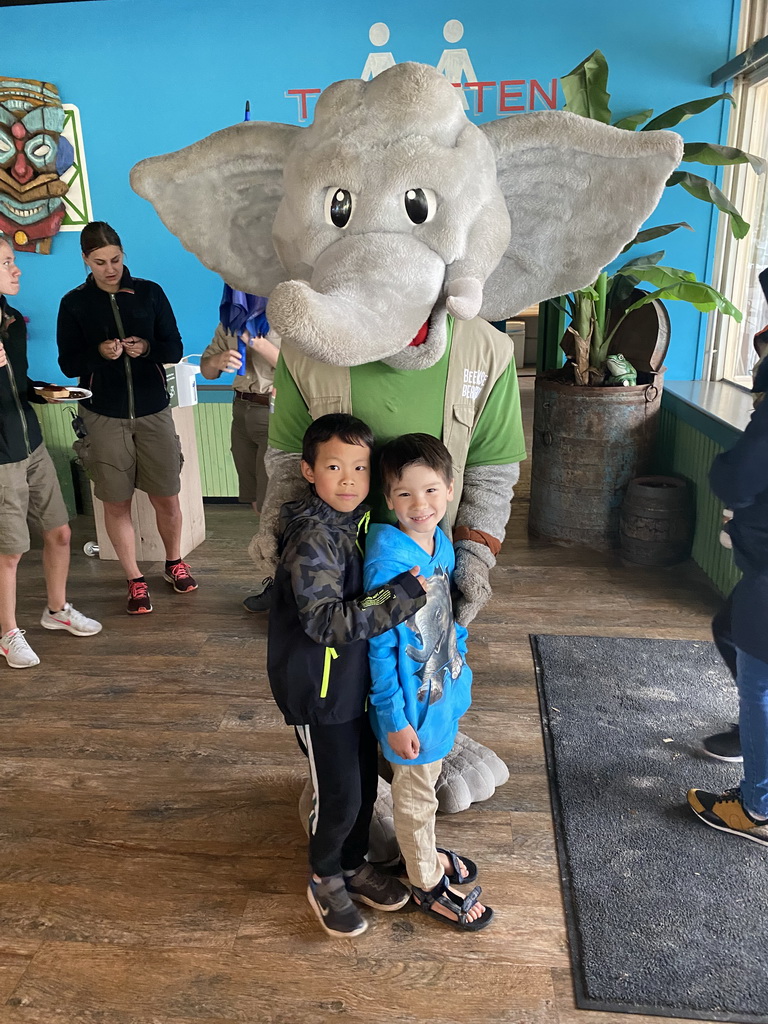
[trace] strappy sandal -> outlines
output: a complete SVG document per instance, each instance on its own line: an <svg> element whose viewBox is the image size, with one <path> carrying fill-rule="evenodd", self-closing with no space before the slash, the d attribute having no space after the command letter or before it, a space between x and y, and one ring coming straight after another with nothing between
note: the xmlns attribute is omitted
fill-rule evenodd
<svg viewBox="0 0 768 1024"><path fill-rule="evenodd" d="M447 887L447 880L445 875L439 884L428 892L412 885L412 890L415 904L421 911L443 922L460 930L474 932L484 928L493 920L494 912L490 907L486 907L482 915L475 920L468 920L468 913L477 903L482 890L478 885L462 900L461 896L450 891ZM447 917L432 909L437 903L457 915L457 918Z"/></svg>
<svg viewBox="0 0 768 1024"><path fill-rule="evenodd" d="M478 876L478 870L475 862L448 849L437 848L437 852L446 855L449 859L451 863L452 869L451 873L446 872L446 877L450 883L456 885L469 884L475 881ZM466 876L461 875L460 861L463 862L467 872Z"/></svg>

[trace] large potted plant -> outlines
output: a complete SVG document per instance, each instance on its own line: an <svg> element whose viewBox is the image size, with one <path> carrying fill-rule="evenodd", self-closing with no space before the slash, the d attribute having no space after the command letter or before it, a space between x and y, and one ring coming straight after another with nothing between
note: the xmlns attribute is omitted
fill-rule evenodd
<svg viewBox="0 0 768 1024"><path fill-rule="evenodd" d="M669 321L663 301L685 301L701 312L715 312L741 319L741 314L726 297L688 271L663 265L664 250L632 258L617 268L602 272L592 285L550 302L570 320L560 345L567 357L564 366L538 376L535 396L530 533L546 539L607 550L618 545L620 505L630 479L649 470L662 389L664 356L669 339ZM561 80L567 111L610 124L607 61L598 49ZM707 178L679 170L670 177L667 186L683 188L697 199L713 204L728 217L732 234L741 239L750 228L723 193ZM671 128L717 103L733 99L726 93L679 105L654 118L651 109L620 119L613 127L643 131ZM759 173L763 170L760 159L737 149L704 142L685 144L683 160L710 165L749 163ZM690 225L683 222L644 228L624 249L640 246ZM631 353L621 350L631 343Z"/></svg>

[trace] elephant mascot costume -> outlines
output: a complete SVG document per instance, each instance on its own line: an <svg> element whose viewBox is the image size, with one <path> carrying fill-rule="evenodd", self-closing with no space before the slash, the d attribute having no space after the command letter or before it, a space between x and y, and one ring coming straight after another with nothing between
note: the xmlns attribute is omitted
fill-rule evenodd
<svg viewBox="0 0 768 1024"><path fill-rule="evenodd" d="M306 486L299 472L301 434L312 419L327 412L349 411L367 421L381 442L402 432L421 431L441 436L453 456L456 476L455 498L447 514L456 548L457 619L467 625L490 597L489 574L502 541L524 452L512 344L487 322L505 319L534 303L589 285L630 239L653 210L682 154L680 136L664 131L632 133L560 111L516 115L477 126L466 117L458 91L431 66L405 62L368 81L346 80L332 84L320 95L310 127L252 121L224 129L177 152L141 161L132 171L132 188L151 202L167 227L205 264L234 288L269 297L267 317L282 339L268 454L269 485L259 528L249 551L266 577L276 562L276 526L279 507ZM454 812L488 796L509 776L506 766L490 751L460 733L437 787L441 809Z"/></svg>

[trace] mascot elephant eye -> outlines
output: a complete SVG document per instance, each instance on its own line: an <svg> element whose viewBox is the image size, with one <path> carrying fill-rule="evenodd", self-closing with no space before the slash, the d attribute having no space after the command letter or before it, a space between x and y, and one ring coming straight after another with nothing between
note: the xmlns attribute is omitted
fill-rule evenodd
<svg viewBox="0 0 768 1024"><path fill-rule="evenodd" d="M431 220L434 216L437 204L435 193L428 189L413 188L406 191L404 199L406 212L410 220L415 224L422 224Z"/></svg>
<svg viewBox="0 0 768 1024"><path fill-rule="evenodd" d="M326 192L325 208L326 222L340 228L346 227L350 221L353 210L353 196L348 190L337 187L332 187Z"/></svg>

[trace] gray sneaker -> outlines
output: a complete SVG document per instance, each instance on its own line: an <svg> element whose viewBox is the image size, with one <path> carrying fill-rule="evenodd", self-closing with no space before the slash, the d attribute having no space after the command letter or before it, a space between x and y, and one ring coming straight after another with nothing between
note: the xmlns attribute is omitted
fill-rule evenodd
<svg viewBox="0 0 768 1024"><path fill-rule="evenodd" d="M351 901L350 896L346 889L343 875L334 875L317 882L311 876L307 891L308 900L324 930L331 936L346 938L357 936L366 931L368 924Z"/></svg>
<svg viewBox="0 0 768 1024"><path fill-rule="evenodd" d="M97 621L86 616L73 607L70 603L66 603L62 610L53 613L46 607L40 620L43 627L50 630L65 630L76 636L87 636L94 635L102 630L102 625Z"/></svg>
<svg viewBox="0 0 768 1024"><path fill-rule="evenodd" d="M364 863L354 874L345 876L346 887L352 899L383 911L395 911L403 907L410 898L410 890L398 878L383 873L368 862Z"/></svg>
<svg viewBox="0 0 768 1024"><path fill-rule="evenodd" d="M13 668L23 668L34 667L40 663L40 659L29 645L25 638L25 631L15 628L0 637L0 652L6 659L9 666Z"/></svg>

